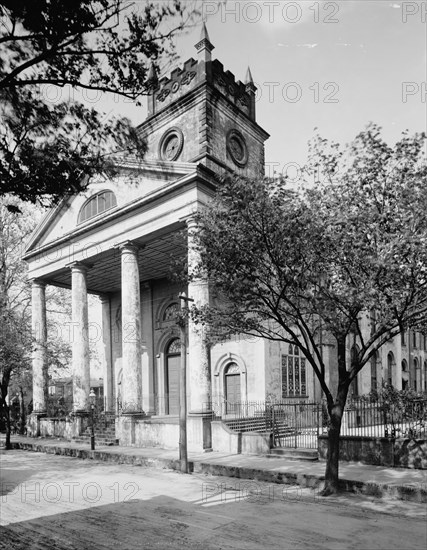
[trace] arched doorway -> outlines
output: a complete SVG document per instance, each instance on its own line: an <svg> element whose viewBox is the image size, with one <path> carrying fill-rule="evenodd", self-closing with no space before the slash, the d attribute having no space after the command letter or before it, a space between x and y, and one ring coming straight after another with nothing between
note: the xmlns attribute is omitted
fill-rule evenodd
<svg viewBox="0 0 427 550"><path fill-rule="evenodd" d="M166 414L173 415L179 415L179 376L181 347L181 342L179 338L176 338L169 343L166 349L165 382Z"/></svg>
<svg viewBox="0 0 427 550"><path fill-rule="evenodd" d="M236 414L239 412L241 405L241 379L240 370L238 364L234 362L233 363L229 363L224 372L224 382L226 406L226 414Z"/></svg>

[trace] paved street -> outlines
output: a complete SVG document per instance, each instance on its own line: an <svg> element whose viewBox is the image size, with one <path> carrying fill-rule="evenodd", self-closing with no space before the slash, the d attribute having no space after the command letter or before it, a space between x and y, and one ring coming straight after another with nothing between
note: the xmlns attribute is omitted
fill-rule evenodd
<svg viewBox="0 0 427 550"><path fill-rule="evenodd" d="M146 549L156 548L165 549L258 549L268 547L272 549L414 549L426 547L426 505L400 501L370 499L348 494L325 500L309 489L195 474L187 476L171 471L107 463L15 450L1 453L2 478L0 548L15 549Z"/></svg>

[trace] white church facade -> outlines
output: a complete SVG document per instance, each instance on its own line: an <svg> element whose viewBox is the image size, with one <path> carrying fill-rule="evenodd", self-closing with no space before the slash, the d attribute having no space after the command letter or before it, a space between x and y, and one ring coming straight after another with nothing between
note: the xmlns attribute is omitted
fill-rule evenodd
<svg viewBox="0 0 427 550"><path fill-rule="evenodd" d="M196 46L198 58L189 60L160 81L148 99L148 117L138 128L149 144L144 163L128 158L117 159L119 173L115 178L94 177L83 194L67 198L47 215L33 235L25 253L32 285L32 319L37 341L33 357L33 433L40 433L40 420L46 416L47 402L46 312L45 293L46 284L72 289L72 364L74 412L83 419L76 429L82 430L89 407L90 377L88 331L88 293L98 295L102 303L102 327L105 410L117 415L116 434L121 444L178 447L179 380L180 342L175 313L179 305L179 293L183 291L198 304L209 303L209 287L205 280L197 280L184 288L169 279L171 261L181 253L176 236L186 230L190 257L194 212L207 205L215 190L216 173L230 170L251 177L264 176L264 143L269 136L256 121L255 104L256 89L249 71L243 84L211 56L213 48L205 27ZM315 401L321 398L320 389L303 357L287 345L260 339L239 338L210 347L203 333L190 322L188 327L187 364L188 441L190 449L200 450L212 448L211 427L212 409L223 411L237 403L273 399L292 398ZM377 383L386 376L383 371L387 362L379 357L372 369L361 374L359 392L370 391L373 376ZM420 386L425 385L427 373L425 342L420 340ZM394 351L393 382L402 381L402 357ZM334 357L333 344L324 339L324 354Z"/></svg>

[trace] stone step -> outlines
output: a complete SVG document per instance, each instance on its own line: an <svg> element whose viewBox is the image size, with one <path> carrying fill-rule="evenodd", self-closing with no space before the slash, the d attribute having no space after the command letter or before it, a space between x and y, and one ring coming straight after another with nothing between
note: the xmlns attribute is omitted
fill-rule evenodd
<svg viewBox="0 0 427 550"><path fill-rule="evenodd" d="M95 445L110 446L119 445L119 441L118 439L108 438L96 438L95 436ZM87 437L81 436L76 438L73 438L72 442L76 443L82 443L91 445L90 444L90 437Z"/></svg>
<svg viewBox="0 0 427 550"><path fill-rule="evenodd" d="M275 447L270 449L270 453L266 455L269 458L285 458L288 460L294 460L317 461L319 458L317 449L293 448Z"/></svg>
<svg viewBox="0 0 427 550"><path fill-rule="evenodd" d="M94 430L95 434L96 434L115 435L115 430L98 430L96 429ZM91 430L86 428L85 433L90 434L91 434Z"/></svg>

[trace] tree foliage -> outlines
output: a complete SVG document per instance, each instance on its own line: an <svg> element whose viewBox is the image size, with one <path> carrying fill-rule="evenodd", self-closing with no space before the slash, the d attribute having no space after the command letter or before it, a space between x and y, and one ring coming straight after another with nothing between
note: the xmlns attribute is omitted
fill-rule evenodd
<svg viewBox="0 0 427 550"><path fill-rule="evenodd" d="M427 309L427 195L425 191L427 168L423 152L425 135L404 136L392 147L385 143L377 126L371 124L349 145L342 147L317 137L311 144L310 161L304 170L304 183L299 191L290 189L286 182L273 180L255 181L236 176L225 176L209 209L198 215L199 230L195 238L201 262L194 274L197 278L206 274L217 297L216 304L192 311L196 319L217 329L225 336L240 332L297 345L315 372L326 398L330 422L329 433L329 456L326 472L326 493L338 489L338 441L342 415L351 382L381 347L407 327L420 327L425 320ZM322 350L322 332L331 335L336 343L336 361L325 366ZM346 346L350 338L358 346L348 362ZM370 317L369 331L364 330L368 313Z"/></svg>
<svg viewBox="0 0 427 550"><path fill-rule="evenodd" d="M26 266L20 257L22 250L22 240L28 237L34 226L34 215L20 215L10 212L6 206L12 204L19 210L23 206L15 199L1 199L0 204L0 389L1 393L0 398L1 417L7 428L7 446L10 441L10 421L8 401L9 386L14 377L22 379L29 370L32 345L29 317L30 292L26 278Z"/></svg>
<svg viewBox="0 0 427 550"><path fill-rule="evenodd" d="M22 415L20 428L24 427L24 413L31 401L32 387L31 359L34 340L31 329L31 286L27 278L27 265L22 259L23 246L42 214L43 209L24 203L13 197L0 198L0 388L1 392L0 399L2 425L6 424L8 437L10 440L10 421L8 400L18 396ZM67 322L71 320L70 301L66 296L67 290L50 287L46 291L48 335L47 348L48 365L51 373L64 375L64 371L69 365L71 354L70 344L71 339L65 329ZM15 211L11 211L10 205L15 206Z"/></svg>
<svg viewBox="0 0 427 550"><path fill-rule="evenodd" d="M11 193L22 199L34 202L47 195L51 201L84 189L89 177L97 172L114 171L111 153L131 153L140 159L144 154L146 145L128 119L109 117L94 108L72 99L51 103L43 96L47 86L52 85L62 89L91 90L112 93L137 101L153 87L153 81L148 77L151 61L158 65L174 56L172 37L194 16L195 3L170 0L163 2L130 2L119 0L19 0L0 2L0 194Z"/></svg>

